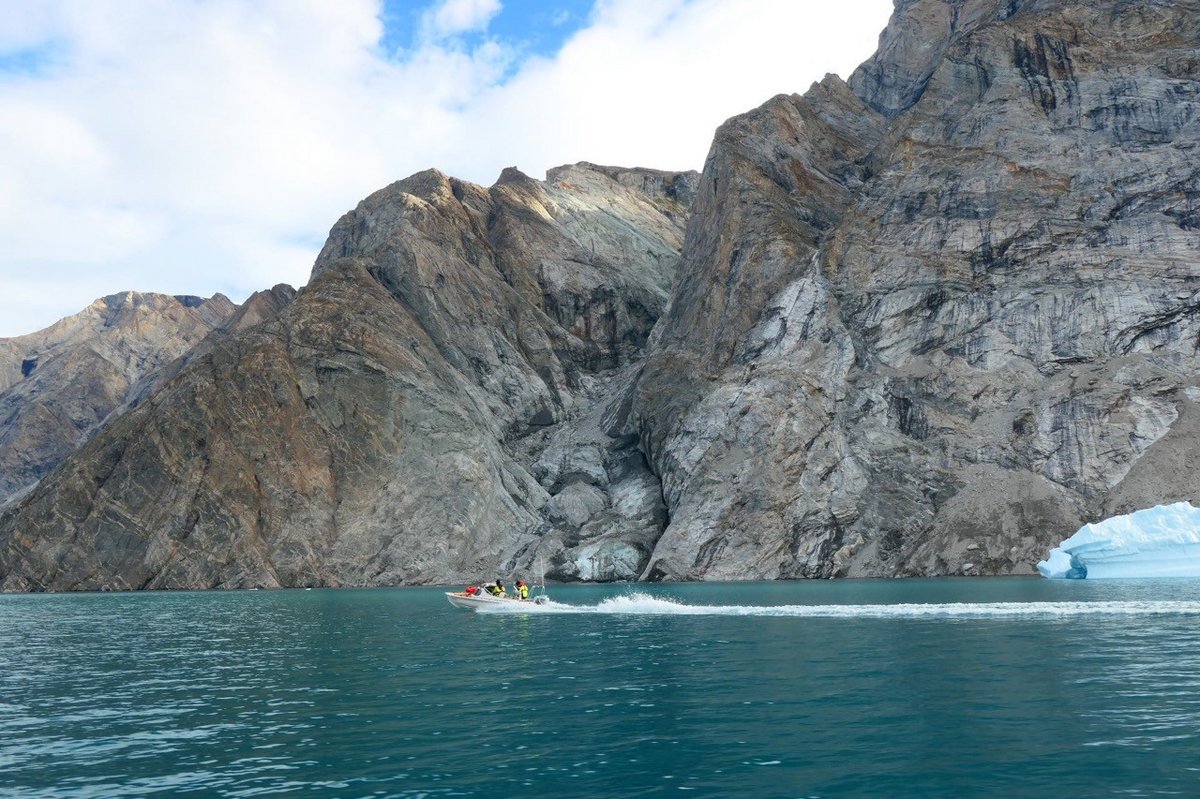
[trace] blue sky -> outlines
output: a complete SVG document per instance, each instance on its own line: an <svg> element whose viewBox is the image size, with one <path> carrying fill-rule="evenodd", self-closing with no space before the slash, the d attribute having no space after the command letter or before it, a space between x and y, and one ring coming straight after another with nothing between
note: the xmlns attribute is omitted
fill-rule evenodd
<svg viewBox="0 0 1200 799"><path fill-rule="evenodd" d="M504 41L522 54L548 57L553 55L567 38L585 26L592 12L593 4L590 0L576 0L572 2L548 2L536 0L509 0L500 4L499 10L489 20L486 28L464 32L460 37L465 48L470 49L478 46L488 37ZM386 0L381 16L385 29L380 44L386 53L391 54L419 48L421 44L419 33L422 16L430 9L428 4L395 0Z"/></svg>
<svg viewBox="0 0 1200 799"><path fill-rule="evenodd" d="M0 337L30 333L86 306L97 297L126 290L208 295L220 291L237 300L280 281L302 286L326 233L339 216L377 188L429 166L486 185L513 164L537 178L552 166L580 161L671 169L700 169L715 126L781 92L802 92L829 71L845 77L872 52L890 12L891 0L607 0L559 2L505 0L15 0L0 17L0 296Z"/></svg>
<svg viewBox="0 0 1200 799"><path fill-rule="evenodd" d="M46 42L35 45L0 53L0 74L19 75L37 74L53 62L56 54L61 48L56 47L54 42Z"/></svg>

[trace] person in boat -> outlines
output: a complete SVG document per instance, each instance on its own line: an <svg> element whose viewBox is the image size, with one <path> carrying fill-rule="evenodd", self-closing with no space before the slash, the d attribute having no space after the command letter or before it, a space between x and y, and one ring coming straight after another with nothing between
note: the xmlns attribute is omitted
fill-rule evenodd
<svg viewBox="0 0 1200 799"><path fill-rule="evenodd" d="M503 597L507 596L505 587L499 578L497 578L495 584L489 588L491 594L496 597Z"/></svg>
<svg viewBox="0 0 1200 799"><path fill-rule="evenodd" d="M519 579L516 583L516 589L519 599L524 600L529 600L529 586L524 582Z"/></svg>

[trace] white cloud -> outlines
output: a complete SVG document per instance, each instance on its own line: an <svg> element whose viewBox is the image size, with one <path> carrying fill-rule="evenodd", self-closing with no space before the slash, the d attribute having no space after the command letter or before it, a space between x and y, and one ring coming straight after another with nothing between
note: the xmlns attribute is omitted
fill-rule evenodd
<svg viewBox="0 0 1200 799"><path fill-rule="evenodd" d="M514 61L515 51L485 32L501 4L495 0L446 0L413 21L435 25L441 39L426 38L394 60L384 54L378 0L212 0L184 4L167 0L46 0L12 6L0 19L0 53L45 51L29 70L0 72L0 76L0 336L29 332L86 306L94 297L128 289L204 294L222 290L236 300L279 281L302 285L328 228L358 200L385 184L430 166L486 185L508 164L539 177L549 167L578 160L677 169L700 168L715 126L781 92L802 92L829 70L844 75L869 55L890 11L890 0L846 0L831 11L826 4L769 0L601 0L582 29L552 57ZM483 30L470 47L457 35Z"/></svg>
<svg viewBox="0 0 1200 799"><path fill-rule="evenodd" d="M0 17L0 52L23 51L41 46L53 38L56 32L64 25L58 17L59 7L50 3L24 3L20 7L8 6Z"/></svg>
<svg viewBox="0 0 1200 799"><path fill-rule="evenodd" d="M443 0L428 12L424 20L434 35L442 37L472 31L484 29L489 21L501 10L500 0Z"/></svg>
<svg viewBox="0 0 1200 799"><path fill-rule="evenodd" d="M754 108L777 93L801 93L828 71L846 75L871 53L891 5L886 2L846 2L833 14L824 4L707 0L607 0L599 5L594 23L568 43L553 61L531 66L480 103L480 113L493 120L491 129L510 130L521 126L524 109L541 106L543 113L534 125L527 124L528 138L512 146L536 172L561 161L589 160L677 169L700 168L716 127L727 118Z"/></svg>

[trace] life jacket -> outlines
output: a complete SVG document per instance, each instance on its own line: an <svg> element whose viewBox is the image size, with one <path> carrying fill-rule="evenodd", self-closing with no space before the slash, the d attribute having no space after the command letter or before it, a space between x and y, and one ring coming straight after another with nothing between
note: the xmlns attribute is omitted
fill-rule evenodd
<svg viewBox="0 0 1200 799"><path fill-rule="evenodd" d="M520 598L524 600L529 598L529 587L523 584L518 588Z"/></svg>
<svg viewBox="0 0 1200 799"><path fill-rule="evenodd" d="M493 596L500 596L504 594L505 590L502 585L493 585L490 587L490 591Z"/></svg>

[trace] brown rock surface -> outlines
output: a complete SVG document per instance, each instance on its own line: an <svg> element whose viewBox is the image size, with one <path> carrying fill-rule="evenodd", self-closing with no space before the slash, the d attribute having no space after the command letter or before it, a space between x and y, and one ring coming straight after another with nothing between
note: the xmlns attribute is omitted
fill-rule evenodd
<svg viewBox="0 0 1200 799"><path fill-rule="evenodd" d="M171 379L117 419L0 521L0 578L7 590L383 584L468 579L530 562L539 546L551 555L574 542L587 519L576 510L545 522L541 508L575 481L566 478L543 488L531 473L533 455L553 427L587 412L641 349L666 300L681 241L686 202L698 176L578 165L555 170L543 184L510 169L488 190L429 170L371 195L335 225L307 286L277 316L249 329L212 340ZM625 466L613 474L654 482L628 439ZM661 524L661 515L641 514L633 501L612 519Z"/></svg>

